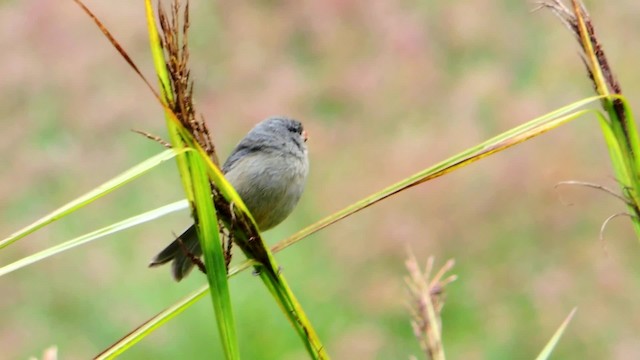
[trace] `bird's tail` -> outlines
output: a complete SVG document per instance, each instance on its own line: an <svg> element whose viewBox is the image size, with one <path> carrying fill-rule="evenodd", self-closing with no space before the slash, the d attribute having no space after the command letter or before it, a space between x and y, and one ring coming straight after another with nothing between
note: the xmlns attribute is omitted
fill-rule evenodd
<svg viewBox="0 0 640 360"><path fill-rule="evenodd" d="M176 281L179 281L188 275L194 265L193 259L201 256L202 252L195 225L192 225L187 229L175 240L152 259L149 265L151 267L162 265L168 262L172 261L172 274Z"/></svg>

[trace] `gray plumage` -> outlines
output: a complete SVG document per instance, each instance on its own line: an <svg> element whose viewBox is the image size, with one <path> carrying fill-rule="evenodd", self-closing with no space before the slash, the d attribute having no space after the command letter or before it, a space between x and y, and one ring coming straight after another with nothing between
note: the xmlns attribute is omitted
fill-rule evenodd
<svg viewBox="0 0 640 360"><path fill-rule="evenodd" d="M234 187L255 219L260 231L266 231L281 223L293 210L302 194L309 167L306 143L306 134L301 123L293 119L282 117L271 117L256 125L236 146L222 168L226 178ZM157 266L173 260L172 271L175 280L179 281L187 275L194 265L188 254L198 257L202 254L195 225L192 225L167 247L152 259L150 266Z"/></svg>

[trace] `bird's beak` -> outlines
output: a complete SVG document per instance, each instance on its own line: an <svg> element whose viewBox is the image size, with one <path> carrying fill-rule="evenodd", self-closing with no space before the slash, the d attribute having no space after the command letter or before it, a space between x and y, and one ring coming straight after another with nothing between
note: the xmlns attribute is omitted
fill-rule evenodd
<svg viewBox="0 0 640 360"><path fill-rule="evenodd" d="M303 130L301 135L302 135L304 142L307 142L308 136L307 132L305 131L307 130Z"/></svg>

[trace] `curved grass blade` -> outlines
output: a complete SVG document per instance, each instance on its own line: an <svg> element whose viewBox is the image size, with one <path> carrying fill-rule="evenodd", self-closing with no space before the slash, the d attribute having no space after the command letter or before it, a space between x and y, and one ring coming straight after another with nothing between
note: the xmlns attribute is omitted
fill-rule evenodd
<svg viewBox="0 0 640 360"><path fill-rule="evenodd" d="M189 157L189 164L192 170L194 191L198 230L210 289L210 293L214 307L219 331L221 335L223 346L227 359L240 359L239 348L228 283L226 261L222 244L220 237L217 216L213 205L211 189L205 165L197 153L191 153Z"/></svg>
<svg viewBox="0 0 640 360"><path fill-rule="evenodd" d="M552 352L555 348L560 339L569 323L577 310L577 308L574 308L556 331L550 340L535 360L545 360L549 358Z"/></svg>
<svg viewBox="0 0 640 360"><path fill-rule="evenodd" d="M45 226L71 213L103 196L117 189L144 174L159 165L173 158L180 152L171 149L163 152L148 159L117 176L76 199L66 204L22 229L14 233L4 240L0 241L0 249L4 248Z"/></svg>
<svg viewBox="0 0 640 360"><path fill-rule="evenodd" d="M104 237L111 234L154 220L170 213L185 209L189 206L186 200L181 200L138 215L137 215L81 236L26 257L7 265L0 267L0 276L2 276L19 269L60 253Z"/></svg>
<svg viewBox="0 0 640 360"><path fill-rule="evenodd" d="M403 180L373 194L355 203L308 226L276 244L272 249L274 253L279 251L326 227L393 195L420 184L446 174L458 168L537 136L581 116L592 112L598 114L598 110L577 110L583 106L592 102L598 101L601 97L591 97L574 103L535 119L499 135L437 164L421 171Z"/></svg>
<svg viewBox="0 0 640 360"><path fill-rule="evenodd" d="M209 289L208 284L197 290L172 306L164 310L140 326L95 357L95 360L112 359L123 353L128 349L161 326L165 323L181 313L206 295Z"/></svg>
<svg viewBox="0 0 640 360"><path fill-rule="evenodd" d="M209 291L209 285L205 285L148 320L137 328L102 352L96 359L103 359L112 358L120 354L143 339L165 323L181 313L196 302L204 297ZM234 276L256 264L254 260L247 260L240 265L229 270L228 277Z"/></svg>
<svg viewBox="0 0 640 360"><path fill-rule="evenodd" d="M155 69L161 89L161 96L156 95L157 99L164 109L167 128L170 139L173 146L179 148L188 147L182 135L187 132L181 127L180 122L168 104L173 103L174 99L171 89L171 83L168 72L160 38L154 16L154 9L150 0L145 0L145 10L150 48ZM179 171L187 197L191 202L194 198L191 177L186 156L176 158ZM139 73L144 82L148 81Z"/></svg>
<svg viewBox="0 0 640 360"><path fill-rule="evenodd" d="M236 210L235 217L241 225L242 229L234 229L234 241L242 250L248 258L256 261L260 265L254 265L262 280L302 340L310 356L314 359L329 359L328 355L317 334L297 299L293 293L269 249L265 244L254 220L243 201L232 186L224 177L220 170L198 145L194 144L207 164L210 178L216 185L227 202L218 207L219 211L228 204L233 204L232 208Z"/></svg>
<svg viewBox="0 0 640 360"><path fill-rule="evenodd" d="M216 317L216 321L226 359L240 359L236 329L228 283L226 262L223 248L219 233L218 222L215 209L212 200L212 191L205 166L202 160L202 152L187 152L177 158L178 168L187 198L190 202L202 249L210 288L211 299ZM163 51L150 0L145 0L145 6L150 45L155 68L161 87L162 99L169 136L174 147L193 149L196 142L193 137L176 117L175 113L169 108L169 104L173 104L174 97L171 91L171 84Z"/></svg>
<svg viewBox="0 0 640 360"><path fill-rule="evenodd" d="M624 197L631 200L626 202L630 214L640 214L640 209L637 208L638 204L638 192L629 190L638 182L633 174L637 174L638 169L626 165L633 165L625 161L625 154L617 137L614 130L611 125L604 116L600 115L599 120L601 128L607 147L609 153L616 178L621 184ZM640 234L640 219L636 216L631 216L631 220L636 234ZM629 124L635 123L630 120ZM626 100L622 103L626 104Z"/></svg>
<svg viewBox="0 0 640 360"><path fill-rule="evenodd" d="M616 177L629 187L629 183L626 181L630 176L629 169L625 165L623 150L620 146L620 144L617 140L616 136L609 123L604 116L599 116L598 119L604 139L608 149Z"/></svg>

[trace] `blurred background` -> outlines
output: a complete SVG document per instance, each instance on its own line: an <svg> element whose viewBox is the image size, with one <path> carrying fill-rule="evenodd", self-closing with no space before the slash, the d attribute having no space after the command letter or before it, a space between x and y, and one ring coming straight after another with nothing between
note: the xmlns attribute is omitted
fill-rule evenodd
<svg viewBox="0 0 640 360"><path fill-rule="evenodd" d="M310 135L311 171L306 192L292 217L265 235L271 244L339 209L458 152L535 117L592 94L573 36L547 11L531 12L535 4L525 1L288 1L221 2L192 0L191 60L197 110L205 116L222 159L255 123L272 114L287 114L303 121ZM599 242L600 226L608 216L625 210L621 203L603 192L573 187L553 188L562 180L589 181L617 188L596 119L586 117L521 145L393 197L320 232L277 255L279 263L329 351L337 359L403 359L421 352L410 328L404 264L408 245L423 264L433 254L437 266L454 257L459 280L447 287L442 340L451 359L533 359L574 306L579 310L557 348L555 359L640 359L638 245L628 219L612 221ZM0 239L163 149L129 129L166 136L162 111L149 91L81 10L72 1L4 0L0 3L0 116ZM170 304L207 282L198 272L179 284L172 281L168 268L147 269L149 260L190 222L187 210L71 251L0 278L0 347L4 359L24 359L56 344L63 359L89 359ZM113 222L182 198L182 189L172 161L109 196L0 252L1 265ZM230 282L243 353L245 359L305 359L303 346L257 277L245 271ZM640 92L639 51L640 3L630 0L587 3L613 68L633 107ZM123 359L209 359L221 356L209 299L197 304L128 351ZM153 82L142 2L85 0Z"/></svg>

